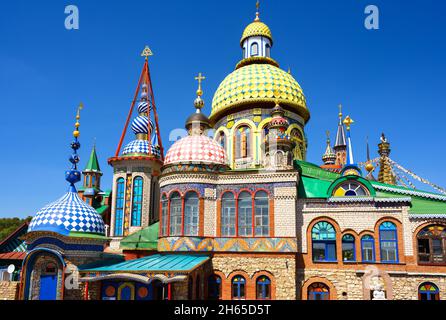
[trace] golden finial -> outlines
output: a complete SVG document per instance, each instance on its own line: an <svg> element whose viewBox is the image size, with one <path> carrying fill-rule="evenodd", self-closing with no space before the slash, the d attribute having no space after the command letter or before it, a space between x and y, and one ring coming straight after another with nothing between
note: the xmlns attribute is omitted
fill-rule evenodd
<svg viewBox="0 0 446 320"><path fill-rule="evenodd" d="M256 17L254 21L260 21L259 14L260 5L260 1L258 0L257 0L256 5Z"/></svg>
<svg viewBox="0 0 446 320"><path fill-rule="evenodd" d="M339 118L342 118L342 104L339 104L338 108L339 106Z"/></svg>
<svg viewBox="0 0 446 320"><path fill-rule="evenodd" d="M201 72L195 77L195 80L199 81L198 82L198 88L196 92L197 96L200 96L201 97L203 93L201 86L202 81L206 79L202 74Z"/></svg>
<svg viewBox="0 0 446 320"><path fill-rule="evenodd" d="M355 123L354 122L353 119L350 118L350 116L347 116L344 120L343 122L346 126L346 128L349 132L351 124Z"/></svg>
<svg viewBox="0 0 446 320"><path fill-rule="evenodd" d="M79 124L80 116L80 112L83 108L84 106L82 102L81 102L78 107L77 110L76 117L75 130L73 131L73 135L75 138L79 137L80 133L79 131L80 123Z"/></svg>
<svg viewBox="0 0 446 320"><path fill-rule="evenodd" d="M148 60L148 57L153 55L153 53L149 47L149 46L146 45L143 51L142 50L141 56L145 57L145 60Z"/></svg>

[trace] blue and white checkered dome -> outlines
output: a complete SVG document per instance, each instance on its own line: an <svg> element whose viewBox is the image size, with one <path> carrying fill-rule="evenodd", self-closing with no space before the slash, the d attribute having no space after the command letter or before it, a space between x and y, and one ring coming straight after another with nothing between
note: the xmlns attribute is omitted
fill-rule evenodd
<svg viewBox="0 0 446 320"><path fill-rule="evenodd" d="M148 134L148 126L149 120L147 116L137 116L133 121L131 125L131 127L135 135L138 134ZM151 119L150 122L150 132L153 132L154 126L154 125Z"/></svg>
<svg viewBox="0 0 446 320"><path fill-rule="evenodd" d="M149 107L151 111L152 107L147 101L141 101L138 106L137 109L137 110L139 114L144 113L148 113L148 111Z"/></svg>
<svg viewBox="0 0 446 320"><path fill-rule="evenodd" d="M70 186L70 190L62 197L58 200L49 204L43 208L34 216L29 225L28 232L39 231L44 231L55 232L62 235L69 236L71 232L101 235L105 235L105 227L104 222L100 214L92 207L86 204L79 196L74 186Z"/></svg>
<svg viewBox="0 0 446 320"><path fill-rule="evenodd" d="M130 142L124 147L122 154L123 156L136 155L136 154L143 155L150 155L149 150L151 151L151 155L155 156L156 157L160 157L161 155L159 146L152 144L150 144L150 150L149 147L149 141L145 140L134 140Z"/></svg>

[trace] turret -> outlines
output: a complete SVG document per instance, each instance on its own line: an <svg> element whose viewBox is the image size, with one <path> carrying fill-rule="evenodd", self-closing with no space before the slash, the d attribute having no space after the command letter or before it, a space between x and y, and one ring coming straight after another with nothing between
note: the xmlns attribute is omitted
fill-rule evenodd
<svg viewBox="0 0 446 320"><path fill-rule="evenodd" d="M396 180L392 170L391 165L389 161L389 157L391 150L390 145L385 136L382 132L381 139L381 143L377 145L379 146L378 152L380 156L380 170L378 176L378 181L383 183L395 185L396 184Z"/></svg>

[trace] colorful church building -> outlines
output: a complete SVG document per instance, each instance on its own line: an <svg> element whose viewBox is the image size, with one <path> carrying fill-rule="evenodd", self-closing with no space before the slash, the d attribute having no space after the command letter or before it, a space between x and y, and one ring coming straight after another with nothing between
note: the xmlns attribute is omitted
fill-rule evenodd
<svg viewBox="0 0 446 320"><path fill-rule="evenodd" d="M220 84L213 97L211 114L207 117L203 112L203 75L199 73L197 95L185 124L187 135L176 141L164 152L160 131L174 128L160 128L149 68L150 48L144 49L145 60L135 95L116 152L107 162L113 169L113 184L110 191L101 190L102 175L95 147L82 174L78 169L80 115L78 111L72 144L71 169L66 172L68 193L35 214L24 237L27 249L21 269L18 298L23 300L66 299L105 300L216 300L297 300L361 300L380 299L437 300L446 298L446 191L430 183L436 192L423 191L403 182L406 176L413 175L390 158L390 144L383 134L379 148L379 158L355 162L354 121L340 110L335 140L332 146L329 135L321 164L306 162L307 140L305 128L311 116L303 90L291 73L281 69L273 54L273 37L270 28L261 20L257 9L255 20L244 29L240 42L242 59ZM81 181L83 185L77 190L75 184ZM133 132L133 140L125 140Z"/></svg>

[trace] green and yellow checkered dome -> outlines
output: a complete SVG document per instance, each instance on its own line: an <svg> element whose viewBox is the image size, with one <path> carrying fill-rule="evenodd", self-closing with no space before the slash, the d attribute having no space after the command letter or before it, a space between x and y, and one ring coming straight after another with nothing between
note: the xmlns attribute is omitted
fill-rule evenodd
<svg viewBox="0 0 446 320"><path fill-rule="evenodd" d="M305 121L308 121L310 115L306 105L306 99L302 89L298 83L291 74L282 70L271 63L267 63L270 59L264 58L263 62L252 60L250 64L240 66L233 72L227 76L219 86L213 98L212 107L210 118L214 121L220 115L231 109L244 105L251 104L256 107L255 103L275 103L278 99L281 106L288 106L291 110L295 110Z"/></svg>

